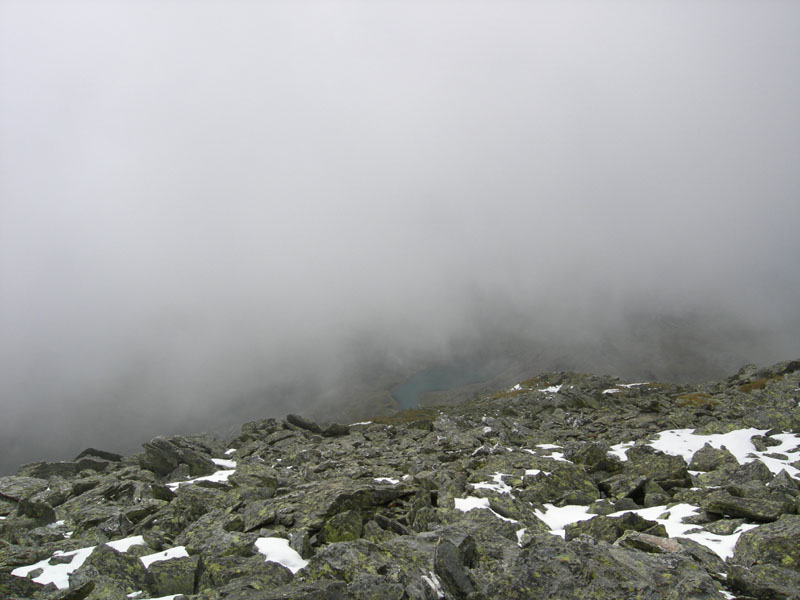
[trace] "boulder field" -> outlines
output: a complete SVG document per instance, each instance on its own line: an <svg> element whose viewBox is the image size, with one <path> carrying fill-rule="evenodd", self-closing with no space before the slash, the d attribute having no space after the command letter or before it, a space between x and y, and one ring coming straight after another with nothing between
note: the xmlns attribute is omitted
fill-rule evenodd
<svg viewBox="0 0 800 600"><path fill-rule="evenodd" d="M489 395L452 406L426 407L351 425L313 422L299 415L244 423L238 436L225 440L209 435L158 437L144 444L140 453L125 457L90 447L71 461L33 463L0 480L0 597L61 600L174 598L190 600L351 599L355 600L516 599L647 599L800 598L800 360L761 369L749 365L723 382L685 386L561 372L542 375Z"/></svg>

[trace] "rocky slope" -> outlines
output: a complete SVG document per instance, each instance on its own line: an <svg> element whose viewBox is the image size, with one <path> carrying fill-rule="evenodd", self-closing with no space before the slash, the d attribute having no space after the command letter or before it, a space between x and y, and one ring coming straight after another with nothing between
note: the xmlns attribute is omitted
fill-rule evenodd
<svg viewBox="0 0 800 600"><path fill-rule="evenodd" d="M35 463L22 467L16 476L0 477L0 598L105 599L184 597L198 600L304 598L356 599L517 598L800 598L800 360L761 370L749 366L723 382L699 386L624 383L612 378L566 373L543 375L500 392L456 406L410 411L369 423L320 426L299 416L246 423L235 438L223 441L208 435L155 439L129 458L89 448L70 462Z"/></svg>

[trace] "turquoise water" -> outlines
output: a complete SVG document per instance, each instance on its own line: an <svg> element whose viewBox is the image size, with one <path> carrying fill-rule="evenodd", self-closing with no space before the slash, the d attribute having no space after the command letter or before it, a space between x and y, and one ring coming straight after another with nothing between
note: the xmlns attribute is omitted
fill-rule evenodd
<svg viewBox="0 0 800 600"><path fill-rule="evenodd" d="M419 395L427 392L447 390L456 387L486 381L491 375L486 372L486 367L471 365L440 366L430 368L416 374L404 383L392 389L391 393L400 409L417 408Z"/></svg>

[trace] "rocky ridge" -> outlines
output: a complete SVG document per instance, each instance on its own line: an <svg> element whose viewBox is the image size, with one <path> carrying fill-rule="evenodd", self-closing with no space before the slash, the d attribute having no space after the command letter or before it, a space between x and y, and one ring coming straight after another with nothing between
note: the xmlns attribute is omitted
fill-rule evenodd
<svg viewBox="0 0 800 600"><path fill-rule="evenodd" d="M29 463L12 476L0 477L0 597L61 599L189 598L199 600L313 599L610 598L800 598L800 360L761 369L750 366L724 381L696 386L620 382L616 378L569 373L546 374L462 405L408 411L366 423L322 426L297 415L248 423L229 441L205 435L158 438L144 444L141 453L126 457L89 448L72 461Z"/></svg>

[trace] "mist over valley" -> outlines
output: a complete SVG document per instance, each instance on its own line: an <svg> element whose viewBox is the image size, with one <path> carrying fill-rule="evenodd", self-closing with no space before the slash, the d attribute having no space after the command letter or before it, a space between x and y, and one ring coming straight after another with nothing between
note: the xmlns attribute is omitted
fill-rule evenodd
<svg viewBox="0 0 800 600"><path fill-rule="evenodd" d="M442 2L159 3L4 2L0 3L0 303L0 473L11 473L25 461L71 459L88 445L126 454L154 435L226 429L252 419L298 413L323 421L350 422L392 412L411 381L405 402L452 403L506 387L545 371L573 370L615 375L629 381L701 382L728 376L747 363L766 365L800 356L800 112L800 38L795 34L800 8L792 3L705 2L590 3Z"/></svg>

